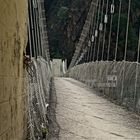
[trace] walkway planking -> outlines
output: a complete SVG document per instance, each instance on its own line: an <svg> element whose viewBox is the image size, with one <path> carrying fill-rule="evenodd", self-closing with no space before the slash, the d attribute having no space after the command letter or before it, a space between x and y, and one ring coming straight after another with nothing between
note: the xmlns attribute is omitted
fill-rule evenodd
<svg viewBox="0 0 140 140"><path fill-rule="evenodd" d="M89 88L84 84L70 78L55 78L55 82L57 97L57 105L56 114L57 120L60 126L60 140L123 140L127 139L134 140L140 140L140 120L138 116L132 113L127 111L121 107L116 105L105 99L101 97L97 96L95 91Z"/></svg>

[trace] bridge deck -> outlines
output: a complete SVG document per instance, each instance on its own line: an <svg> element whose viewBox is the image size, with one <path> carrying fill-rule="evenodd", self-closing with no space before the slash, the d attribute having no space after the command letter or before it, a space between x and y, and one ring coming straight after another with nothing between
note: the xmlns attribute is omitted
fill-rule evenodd
<svg viewBox="0 0 140 140"><path fill-rule="evenodd" d="M127 111L121 107L114 104L101 97L97 96L93 90L88 88L86 85L75 80L68 78L55 78L55 83L57 95L57 110L56 112L57 120L60 126L60 140L92 140L96 139L101 140L119 140L130 139L130 140L134 139L139 140L140 138L140 120L138 116L132 113Z"/></svg>

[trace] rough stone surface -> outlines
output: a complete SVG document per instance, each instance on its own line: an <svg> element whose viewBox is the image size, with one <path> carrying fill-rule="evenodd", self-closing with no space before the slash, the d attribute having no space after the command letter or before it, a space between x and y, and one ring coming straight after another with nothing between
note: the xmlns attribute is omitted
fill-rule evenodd
<svg viewBox="0 0 140 140"><path fill-rule="evenodd" d="M97 96L96 92L93 90L89 88L84 84L70 78L55 78L55 82L57 97L57 110L56 112L57 120L60 126L60 140L94 140L123 140L127 139L132 140L139 140L140 138L140 120L139 116L127 111L121 107L116 105L105 99L101 97Z"/></svg>
<svg viewBox="0 0 140 140"><path fill-rule="evenodd" d="M23 0L0 0L0 54L0 140L20 140L25 138L25 133L24 133L26 129L25 123L26 117L26 110L25 106L26 102L26 92L24 89L25 84L26 84L24 80L23 61L23 52L26 46L27 38L26 24L27 12L27 1Z"/></svg>

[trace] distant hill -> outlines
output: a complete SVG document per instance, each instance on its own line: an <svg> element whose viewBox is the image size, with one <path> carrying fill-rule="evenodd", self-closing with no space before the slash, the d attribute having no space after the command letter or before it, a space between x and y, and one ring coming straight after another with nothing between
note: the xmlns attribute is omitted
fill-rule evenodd
<svg viewBox="0 0 140 140"><path fill-rule="evenodd" d="M57 58L68 59L68 63L71 60L73 53L75 49L75 43L77 42L81 32L87 13L88 12L91 0L46 0L46 6L45 4L48 21L48 31L50 47L51 55L52 58ZM138 0L133 0L132 3L131 7L130 28L129 32L128 53L129 51L128 56L133 59L134 59L136 53L138 34L138 30L140 23L140 1ZM122 0L122 6L121 25L122 27L120 28L121 32L120 31L119 46L119 52L118 56L121 60L123 57L124 46L125 40L124 36L125 36L127 16L128 0ZM113 19L113 28L111 45L112 49L114 47L115 37L115 33L117 26L118 11L119 1L115 1L116 9L115 8L115 13ZM109 29L109 24L108 26L108 31Z"/></svg>
<svg viewBox="0 0 140 140"><path fill-rule="evenodd" d="M50 47L51 53L51 57L53 58L57 58L68 59L68 63L70 61L72 56L75 49L75 43L77 42L81 32L89 7L90 3L91 0L46 0L46 11L48 19L48 30Z"/></svg>

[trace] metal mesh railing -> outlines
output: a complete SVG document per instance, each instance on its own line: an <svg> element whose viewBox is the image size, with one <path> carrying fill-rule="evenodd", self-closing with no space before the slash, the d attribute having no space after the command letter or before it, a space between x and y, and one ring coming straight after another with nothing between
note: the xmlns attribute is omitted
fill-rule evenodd
<svg viewBox="0 0 140 140"><path fill-rule="evenodd" d="M46 135L48 133L47 130L48 132L47 111L49 97L50 83L51 75L51 71L49 65L44 59L40 57L41 58L36 59L32 59L32 62L29 68L28 69L28 91L28 139L31 140L42 140L43 136L43 131Z"/></svg>
<svg viewBox="0 0 140 140"><path fill-rule="evenodd" d="M86 63L76 66L69 70L68 75L71 77L87 84L91 87L97 90L99 94L106 96L111 99L115 100L125 106L129 108L137 111L140 112L140 65L135 62L128 62L124 61L120 62L112 61L98 61L94 62ZM124 77L123 78L124 65L125 67ZM136 83L136 81L136 74L138 79ZM135 68L137 67L138 69Z"/></svg>

